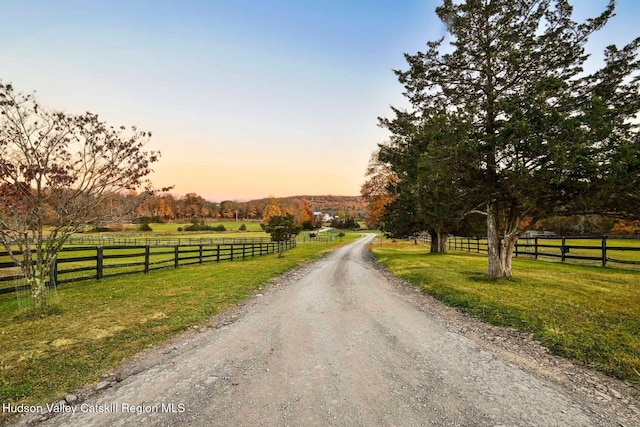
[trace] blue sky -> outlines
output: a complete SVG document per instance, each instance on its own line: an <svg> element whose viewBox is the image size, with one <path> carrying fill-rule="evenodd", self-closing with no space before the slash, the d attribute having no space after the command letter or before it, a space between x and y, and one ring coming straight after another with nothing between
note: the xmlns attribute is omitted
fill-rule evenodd
<svg viewBox="0 0 640 427"><path fill-rule="evenodd" d="M388 134L377 126L377 116L390 115L389 105L403 105L402 90L391 70L405 67L403 52L414 53L443 34L444 29L433 12L439 0L315 1L250 0L240 1L7 1L0 3L0 13L4 18L0 30L0 79L27 93L35 89L42 104L71 113L94 112L113 125L136 125L155 134L148 147L163 152L152 179L157 186L174 184L176 195L194 191L212 200L312 194L358 195L369 155ZM636 0L617 1L618 14L590 45L597 54L609 43L624 44L639 34L640 3ZM573 2L580 19L595 15L607 5L607 0L581 0Z"/></svg>

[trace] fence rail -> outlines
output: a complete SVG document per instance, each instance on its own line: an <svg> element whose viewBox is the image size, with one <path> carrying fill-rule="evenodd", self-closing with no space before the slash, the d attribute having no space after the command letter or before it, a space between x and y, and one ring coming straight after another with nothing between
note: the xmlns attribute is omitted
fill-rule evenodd
<svg viewBox="0 0 640 427"><path fill-rule="evenodd" d="M66 245L75 246L112 246L116 245L125 246L148 246L199 245L232 244L251 243L265 243L271 241L269 237L253 237L243 238L235 237L213 238L188 238L190 237L169 238L159 237L161 238L139 237L106 235L104 236L72 236L67 240Z"/></svg>
<svg viewBox="0 0 640 427"><path fill-rule="evenodd" d="M272 241L270 237L247 237L201 238L179 237L175 238L165 237L153 238L140 235L134 237L124 234L122 235L82 236L71 236L66 243L67 246L147 246L202 245L267 243ZM298 243L321 243L335 241L338 237L338 233L333 230L317 232L310 233L308 232L301 233L297 238Z"/></svg>
<svg viewBox="0 0 640 427"><path fill-rule="evenodd" d="M546 259L559 260L563 262L573 262L588 263L605 267L617 264L625 266L640 266L640 238L623 238L616 236L599 236L597 237L532 237L519 239L515 246L514 253L515 257L528 257L536 259ZM447 245L448 249L481 253L487 253L487 238L450 237Z"/></svg>
<svg viewBox="0 0 640 427"><path fill-rule="evenodd" d="M163 268L177 268L181 266L211 262L230 261L274 253L281 249L286 250L296 247L296 240L292 239L281 243L268 241L245 243L232 243L165 245L133 245L129 244L104 246L69 246L62 249L54 263L50 275L50 282L56 285L84 280L99 279L127 274L144 273ZM0 295L25 289L19 267L12 262L0 262ZM7 259L8 252L0 252L0 259ZM4 283L11 286L1 287Z"/></svg>

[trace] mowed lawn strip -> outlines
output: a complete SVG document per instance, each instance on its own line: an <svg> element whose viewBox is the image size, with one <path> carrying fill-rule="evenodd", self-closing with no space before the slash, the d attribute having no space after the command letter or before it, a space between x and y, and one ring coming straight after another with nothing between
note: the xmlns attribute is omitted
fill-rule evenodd
<svg viewBox="0 0 640 427"><path fill-rule="evenodd" d="M496 325L514 327L534 334L534 338L540 341L556 354L575 359L619 378L640 384L640 272L618 270L518 259L513 261L514 279L507 281L492 281L486 277L487 259L482 255L455 252L444 255L429 254L428 246L404 242L371 245L374 254L394 274L421 287L430 294L450 305Z"/></svg>
<svg viewBox="0 0 640 427"><path fill-rule="evenodd" d="M0 296L0 402L17 404L43 404L59 398L67 393L98 380L100 375L112 369L136 353L161 342L193 326L204 324L212 316L252 295L252 291L264 287L267 281L293 267L309 262L327 252L356 239L358 235L350 232L345 238L328 243L301 244L285 253L283 258L271 255L240 261L215 263L156 271L146 275L140 274L105 279L98 281L91 280L62 286L56 291L54 307L51 314L42 318L33 318L20 309L20 300L14 295Z"/></svg>

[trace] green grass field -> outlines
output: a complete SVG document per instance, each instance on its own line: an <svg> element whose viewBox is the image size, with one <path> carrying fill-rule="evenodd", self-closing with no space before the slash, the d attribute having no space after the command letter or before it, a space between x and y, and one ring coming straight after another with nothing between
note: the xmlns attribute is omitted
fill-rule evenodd
<svg viewBox="0 0 640 427"><path fill-rule="evenodd" d="M247 232L263 232L259 222L255 221L244 221L240 220L238 221L220 221L206 222L206 224L213 227L221 225L224 225L228 232L238 231L240 226L244 224L247 228ZM184 228L186 226L190 225L190 223L164 223L162 224L150 224L151 227L154 233L163 234L168 234L181 233L177 231L178 227ZM190 232L181 232L185 234Z"/></svg>
<svg viewBox="0 0 640 427"><path fill-rule="evenodd" d="M238 220L240 221L229 220L219 221L206 221L206 225L213 226L224 225L228 232L233 232L238 231L239 227L243 224L247 227L247 232L256 231L262 231L259 221L248 221ZM191 224L188 222L181 222L179 223L151 223L152 233L163 234L190 233L188 232L178 232L178 228L183 228ZM139 224L124 224L122 230L117 232L130 233L138 232ZM87 228L88 231L91 228Z"/></svg>
<svg viewBox="0 0 640 427"><path fill-rule="evenodd" d="M401 242L393 243L373 244L372 249L377 258L395 274L419 286L432 295L450 305L496 325L509 326L533 333L534 337L557 354L574 359L620 378L640 383L640 272L518 259L513 262L514 280L493 282L486 277L487 260L485 255L455 252L445 255L431 255L426 245Z"/></svg>
<svg viewBox="0 0 640 427"><path fill-rule="evenodd" d="M53 400L84 385L98 380L99 376L145 348L153 346L193 326L206 324L210 317L250 296L254 290L263 288L268 280L295 266L306 263L335 248L357 238L358 234L350 233L343 238L332 242L301 245L285 253L283 258L272 255L241 261L208 264L106 279L99 281L90 280L62 286L55 293L51 314L43 318L33 318L21 306L20 298L13 294L0 296L0 402L40 404Z"/></svg>

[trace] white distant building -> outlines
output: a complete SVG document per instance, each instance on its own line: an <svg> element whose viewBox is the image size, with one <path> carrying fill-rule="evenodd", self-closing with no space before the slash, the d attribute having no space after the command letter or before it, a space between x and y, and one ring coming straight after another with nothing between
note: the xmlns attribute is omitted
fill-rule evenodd
<svg viewBox="0 0 640 427"><path fill-rule="evenodd" d="M548 231L528 230L530 231L525 232L524 236L525 238L546 237L554 237L556 234L554 232Z"/></svg>
<svg viewBox="0 0 640 427"><path fill-rule="evenodd" d="M324 222L330 222L334 217L326 213L324 213L319 211L317 212L313 212L314 216L316 220L320 219Z"/></svg>

